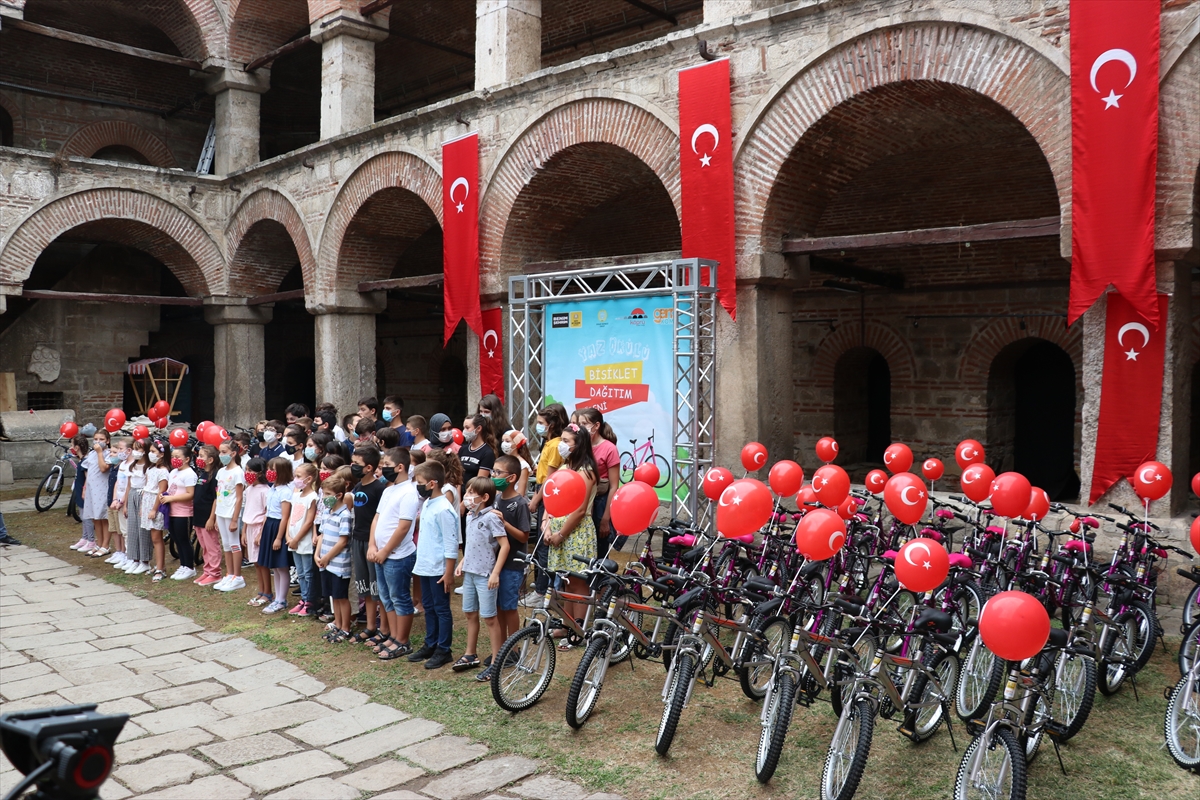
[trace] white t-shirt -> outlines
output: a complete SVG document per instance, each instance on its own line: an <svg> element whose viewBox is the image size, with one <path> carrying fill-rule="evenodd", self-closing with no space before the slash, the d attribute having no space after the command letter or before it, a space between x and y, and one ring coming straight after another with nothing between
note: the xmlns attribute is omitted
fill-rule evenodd
<svg viewBox="0 0 1200 800"><path fill-rule="evenodd" d="M317 492L310 492L306 494L296 492L291 499L292 507L292 523L289 523L288 538L293 537L302 525L309 507L318 500ZM298 554L313 554L312 534L310 529L310 533L303 536L293 551Z"/></svg>
<svg viewBox="0 0 1200 800"><path fill-rule="evenodd" d="M141 464L131 463L128 469L129 475L129 489L134 490L140 490L145 486L146 478L146 474Z"/></svg>
<svg viewBox="0 0 1200 800"><path fill-rule="evenodd" d="M126 460L120 462L118 469L118 475L114 493L114 500L120 501L125 499L128 490L130 473L130 459L127 455Z"/></svg>
<svg viewBox="0 0 1200 800"><path fill-rule="evenodd" d="M387 487L379 501L375 526L375 545L378 550L386 546L402 520L407 520L413 523L408 534L389 554L388 559L400 559L416 553L416 546L413 535L416 521L423 503L412 480L407 480L400 484Z"/></svg>
<svg viewBox="0 0 1200 800"><path fill-rule="evenodd" d="M153 465L145 472L144 485L144 489L154 494L158 494L160 487L160 482L169 479L169 471L164 467Z"/></svg>
<svg viewBox="0 0 1200 800"><path fill-rule="evenodd" d="M240 485L245 486L244 470L233 461L229 465L221 467L217 473L217 490L215 506L215 515L227 519L232 518L237 498L236 487Z"/></svg>

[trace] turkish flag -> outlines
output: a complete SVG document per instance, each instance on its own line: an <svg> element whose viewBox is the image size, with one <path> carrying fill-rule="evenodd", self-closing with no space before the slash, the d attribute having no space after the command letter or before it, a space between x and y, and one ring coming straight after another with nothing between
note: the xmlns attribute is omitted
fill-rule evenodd
<svg viewBox="0 0 1200 800"><path fill-rule="evenodd" d="M482 311L482 333L480 341L480 375L481 391L482 395L495 394L502 402L505 397L505 373L503 351L501 340L503 329L502 308L493 308Z"/></svg>
<svg viewBox="0 0 1200 800"><path fill-rule="evenodd" d="M442 147L443 174L444 306L444 345L449 341L460 320L465 320L470 328L482 335L480 300L478 226L478 175L479 171L478 134L473 133L444 143Z"/></svg>
<svg viewBox="0 0 1200 800"><path fill-rule="evenodd" d="M1131 478L1140 464L1155 457L1159 434L1164 368L1166 325L1152 326L1149 318L1121 295L1109 292L1107 302L1103 371L1097 436L1089 503L1093 503L1122 477ZM1157 294L1155 315L1165 323L1167 317L1168 295Z"/></svg>
<svg viewBox="0 0 1200 800"><path fill-rule="evenodd" d="M1155 187L1158 135L1160 4L1157 0L1070 0L1072 127L1072 262L1068 325L1087 311L1110 284L1136 307L1152 330L1159 327L1154 255Z"/></svg>
<svg viewBox="0 0 1200 800"><path fill-rule="evenodd" d="M719 302L736 319L736 262L734 216L734 193L729 60L722 59L679 71L679 92L682 254L684 258L700 257L718 261L717 280Z"/></svg>

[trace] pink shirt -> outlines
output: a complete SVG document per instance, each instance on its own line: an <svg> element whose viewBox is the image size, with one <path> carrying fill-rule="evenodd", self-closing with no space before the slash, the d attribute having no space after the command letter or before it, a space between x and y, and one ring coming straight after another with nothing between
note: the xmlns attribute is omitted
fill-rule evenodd
<svg viewBox="0 0 1200 800"><path fill-rule="evenodd" d="M262 484L255 484L245 488L243 495L243 523L247 525L260 525L264 523L266 518L267 502L269 491L269 486Z"/></svg>
<svg viewBox="0 0 1200 800"><path fill-rule="evenodd" d="M610 469L619 466L619 454L616 445L606 439L602 439L599 443L593 445L593 454L597 467L597 478L601 480L608 479Z"/></svg>
<svg viewBox="0 0 1200 800"><path fill-rule="evenodd" d="M172 470L168 478L168 488L165 496L171 496L181 494L188 488L197 486L197 477L194 471L186 466L179 469ZM191 517L193 513L193 505L191 501L184 502L180 501L167 504L170 517Z"/></svg>

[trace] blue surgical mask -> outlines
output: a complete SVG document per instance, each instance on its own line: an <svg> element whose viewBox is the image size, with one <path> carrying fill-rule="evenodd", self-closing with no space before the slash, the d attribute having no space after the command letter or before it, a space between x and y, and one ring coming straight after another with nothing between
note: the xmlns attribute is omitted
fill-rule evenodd
<svg viewBox="0 0 1200 800"><path fill-rule="evenodd" d="M548 429L546 425L541 423L537 423L535 427L536 433L540 436L545 435Z"/></svg>
<svg viewBox="0 0 1200 800"><path fill-rule="evenodd" d="M228 465L232 460L232 456L229 454L220 454L219 458L222 465Z"/></svg>
<svg viewBox="0 0 1200 800"><path fill-rule="evenodd" d="M391 410L385 408L382 412L382 417L383 421L388 422L392 420L394 415Z"/></svg>
<svg viewBox="0 0 1200 800"><path fill-rule="evenodd" d="M306 447L304 450L304 455L305 459L309 461L313 461L316 457L316 451L314 447Z"/></svg>

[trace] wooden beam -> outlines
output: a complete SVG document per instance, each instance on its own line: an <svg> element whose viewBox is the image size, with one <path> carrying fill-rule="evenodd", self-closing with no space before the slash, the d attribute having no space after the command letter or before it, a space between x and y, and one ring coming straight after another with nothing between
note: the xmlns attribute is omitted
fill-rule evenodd
<svg viewBox="0 0 1200 800"><path fill-rule="evenodd" d="M366 292L382 290L423 288L436 286L444 283L444 273L432 274L359 283L357 288L359 292Z"/></svg>
<svg viewBox="0 0 1200 800"><path fill-rule="evenodd" d="M246 72L251 72L259 68L272 62L276 59L303 46L311 41L311 34L306 34L301 37L278 47L270 51L246 64L245 69Z"/></svg>
<svg viewBox="0 0 1200 800"><path fill-rule="evenodd" d="M934 245L1001 240L1050 237L1060 235L1060 219L1056 216L1042 218L978 224L972 225L841 236L784 239L782 252L789 254L805 254L835 251L873 249L920 245Z"/></svg>
<svg viewBox="0 0 1200 800"><path fill-rule="evenodd" d="M6 18L3 24L7 27L31 33L139 58L182 67L198 71L202 69L202 65L199 61L125 45L17 19Z"/></svg>
<svg viewBox="0 0 1200 800"><path fill-rule="evenodd" d="M465 59L473 61L475 58L474 54L416 36L397 31L391 31L389 35L394 38L410 41L428 47L452 54Z"/></svg>
<svg viewBox="0 0 1200 800"><path fill-rule="evenodd" d="M203 306L202 298L185 297L168 297L137 295L55 291L51 290L32 290L24 289L21 294L23 298L38 300L63 300L85 302L98 302L128 304L149 305Z"/></svg>
<svg viewBox="0 0 1200 800"><path fill-rule="evenodd" d="M649 13L676 26L679 24L677 18L673 15L654 6L649 3L642 0L625 0L626 3Z"/></svg>
<svg viewBox="0 0 1200 800"><path fill-rule="evenodd" d="M272 303L300 299L304 299L305 295L305 289L299 289L260 295L252 297L247 300L247 305L253 306Z"/></svg>
<svg viewBox="0 0 1200 800"><path fill-rule="evenodd" d="M862 267L830 259L813 256L809 260L809 266L812 271L897 290L904 288L904 277L900 275Z"/></svg>

